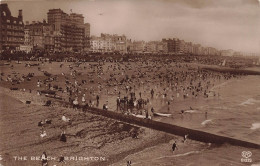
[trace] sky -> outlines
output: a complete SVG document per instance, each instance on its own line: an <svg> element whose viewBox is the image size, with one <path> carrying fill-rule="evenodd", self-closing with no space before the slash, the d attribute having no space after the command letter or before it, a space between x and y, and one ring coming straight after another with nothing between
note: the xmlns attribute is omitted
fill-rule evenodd
<svg viewBox="0 0 260 166"><path fill-rule="evenodd" d="M83 14L86 22L90 23L91 27L91 35L100 35L100 33L119 34L124 34L133 40L142 40L146 41L155 40L160 40L163 38L178 38L205 46L214 47L218 49L232 49L238 51L260 53L260 0L36 0L32 1L26 0L5 0L4 3L7 3L13 16L17 16L19 8L23 10L24 21L41 21L47 18L47 13L49 9L59 8L68 14L72 12Z"/></svg>

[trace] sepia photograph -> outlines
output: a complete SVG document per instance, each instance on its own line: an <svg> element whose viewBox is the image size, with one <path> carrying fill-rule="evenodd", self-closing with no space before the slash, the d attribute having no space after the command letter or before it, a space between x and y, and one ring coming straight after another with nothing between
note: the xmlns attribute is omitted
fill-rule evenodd
<svg viewBox="0 0 260 166"><path fill-rule="evenodd" d="M0 153L0 166L199 166L260 166L260 0L0 0Z"/></svg>

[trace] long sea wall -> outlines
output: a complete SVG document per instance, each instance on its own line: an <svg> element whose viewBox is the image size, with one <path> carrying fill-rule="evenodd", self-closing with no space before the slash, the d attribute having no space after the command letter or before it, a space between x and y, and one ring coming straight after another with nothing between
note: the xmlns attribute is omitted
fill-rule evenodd
<svg viewBox="0 0 260 166"><path fill-rule="evenodd" d="M251 75L260 75L260 72L258 71L243 69L238 69L228 68L212 67L204 67L200 68L203 70L207 70L212 71L224 73L236 74Z"/></svg>
<svg viewBox="0 0 260 166"><path fill-rule="evenodd" d="M95 108L82 108L86 110L85 111L117 120L124 122L141 126L161 131L180 136L185 136L183 135L188 134L190 139L198 141L207 143L222 144L227 143L232 145L250 148L255 148L260 149L260 144L255 143L237 139L215 134L210 133L198 130L191 129L178 126L166 123L156 121L149 119L143 119L128 115L124 115L121 113L109 111L107 111Z"/></svg>

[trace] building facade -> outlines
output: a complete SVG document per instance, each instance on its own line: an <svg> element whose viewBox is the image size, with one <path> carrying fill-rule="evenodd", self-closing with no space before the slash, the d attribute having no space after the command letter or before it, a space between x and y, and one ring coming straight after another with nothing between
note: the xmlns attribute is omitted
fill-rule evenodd
<svg viewBox="0 0 260 166"><path fill-rule="evenodd" d="M92 36L90 41L91 45L91 52L107 53L115 51L114 50L114 46L112 40L112 38L110 38L102 36L100 37Z"/></svg>
<svg viewBox="0 0 260 166"><path fill-rule="evenodd" d="M144 53L145 51L145 45L146 45L144 41L133 41L130 49L130 52L135 53Z"/></svg>
<svg viewBox="0 0 260 166"><path fill-rule="evenodd" d="M24 31L24 45L31 45L30 33L30 29L29 28L25 28Z"/></svg>
<svg viewBox="0 0 260 166"><path fill-rule="evenodd" d="M47 14L48 22L49 24L54 26L54 47L55 51L66 51L81 52L85 50L84 48L90 46L89 40L90 38L90 24L86 23L85 25L84 22L84 18L82 14L72 13L70 15L64 12L60 9L50 9Z"/></svg>
<svg viewBox="0 0 260 166"><path fill-rule="evenodd" d="M167 53L167 43L160 41L150 41L145 43L145 47L144 52L147 53L154 53L152 54L159 53Z"/></svg>
<svg viewBox="0 0 260 166"><path fill-rule="evenodd" d="M193 52L193 43L191 42L187 42L185 43L186 47L186 53L192 54Z"/></svg>
<svg viewBox="0 0 260 166"><path fill-rule="evenodd" d="M227 49L229 50L222 50L221 52L221 56L233 56L233 55L235 51L231 49Z"/></svg>
<svg viewBox="0 0 260 166"><path fill-rule="evenodd" d="M157 45L157 49L158 53L167 53L168 51L167 47L167 43L161 41L161 43L160 41Z"/></svg>
<svg viewBox="0 0 260 166"><path fill-rule="evenodd" d="M29 45L33 46L34 49L39 49L43 50L50 51L54 50L54 26L49 24L44 20L43 22L37 22L33 21L31 24L27 23L25 27L26 31L25 32L25 41L26 39L25 45Z"/></svg>
<svg viewBox="0 0 260 166"><path fill-rule="evenodd" d="M12 16L7 4L0 4L1 19L0 32L0 51L5 50L19 50L20 46L24 44L24 26L23 19L22 10L19 10L18 17L16 17Z"/></svg>
<svg viewBox="0 0 260 166"><path fill-rule="evenodd" d="M91 47L90 40L91 39L90 36L90 24L88 23L83 24L85 25L85 31L84 46L84 51L86 52L90 51Z"/></svg>
<svg viewBox="0 0 260 166"><path fill-rule="evenodd" d="M113 42L115 46L115 48L114 52L120 53L122 54L127 53L127 39L125 35L120 35L122 36L117 35L113 35Z"/></svg>
<svg viewBox="0 0 260 166"><path fill-rule="evenodd" d="M162 39L162 42L166 43L167 49L167 53L174 53L175 51L175 40L170 38L166 39Z"/></svg>
<svg viewBox="0 0 260 166"><path fill-rule="evenodd" d="M195 55L199 55L201 45L199 44L194 44L192 47L192 51L193 49L192 53Z"/></svg>
<svg viewBox="0 0 260 166"><path fill-rule="evenodd" d="M94 36L92 36L90 40L91 52L96 52L107 53L111 52L115 53L119 53L123 54L128 52L128 48L129 44L128 45L129 39L128 41L125 35L119 35L113 34L115 35L107 34L103 34L102 32L100 37Z"/></svg>
<svg viewBox="0 0 260 166"><path fill-rule="evenodd" d="M144 52L149 53L157 53L157 43L159 42L154 41L150 41L146 43L145 46Z"/></svg>

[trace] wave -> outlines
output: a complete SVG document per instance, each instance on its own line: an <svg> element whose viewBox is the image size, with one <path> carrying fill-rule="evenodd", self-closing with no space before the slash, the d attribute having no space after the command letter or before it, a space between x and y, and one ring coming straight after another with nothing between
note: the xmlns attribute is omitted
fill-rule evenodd
<svg viewBox="0 0 260 166"><path fill-rule="evenodd" d="M250 129L255 130L255 129L259 129L260 127L260 123L253 123Z"/></svg>
<svg viewBox="0 0 260 166"><path fill-rule="evenodd" d="M204 121L200 124L202 125L205 125L212 122L213 120L214 119L209 119Z"/></svg>
<svg viewBox="0 0 260 166"><path fill-rule="evenodd" d="M226 81L218 85L213 86L210 90L213 91L218 88L220 88L224 86L230 82L232 81Z"/></svg>
<svg viewBox="0 0 260 166"><path fill-rule="evenodd" d="M183 112L187 113L194 113L199 111L197 110L187 110Z"/></svg>
<svg viewBox="0 0 260 166"><path fill-rule="evenodd" d="M184 156L197 153L200 153L200 151L192 151L188 152L181 154L172 155L168 156L164 156L152 159L154 160L163 159L161 158L166 158L177 157Z"/></svg>
<svg viewBox="0 0 260 166"><path fill-rule="evenodd" d="M238 105L244 106L248 105L252 105L258 102L260 102L260 101L256 100L252 98L250 98L244 102L243 102Z"/></svg>
<svg viewBox="0 0 260 166"><path fill-rule="evenodd" d="M210 109L217 109L224 110L228 110L233 109L225 106L218 106L216 107L210 107Z"/></svg>

